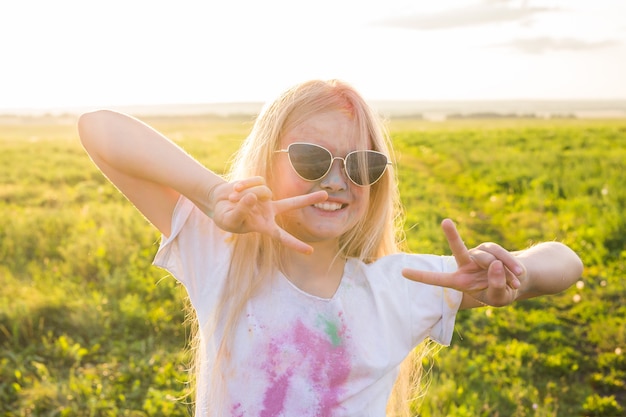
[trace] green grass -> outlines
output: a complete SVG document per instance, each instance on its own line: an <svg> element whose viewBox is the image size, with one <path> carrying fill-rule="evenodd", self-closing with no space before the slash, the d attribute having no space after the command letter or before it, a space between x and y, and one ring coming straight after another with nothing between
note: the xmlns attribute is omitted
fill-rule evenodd
<svg viewBox="0 0 626 417"><path fill-rule="evenodd" d="M414 252L450 253L438 223L447 216L456 221L467 246L493 240L510 249L520 249L540 240L559 240L568 244L581 255L587 268L579 285L559 295L521 302L511 307L460 312L452 347L439 352L429 393L422 406L422 416L565 416L619 416L626 411L626 214L626 121L622 120L517 120L436 122L399 120L389 124L397 152L397 166L407 217L407 244ZM100 174L79 145L73 117L0 121L0 416L103 416L190 415L186 391L188 354L184 290L162 271L150 265L160 236ZM176 141L210 168L220 172L251 127L251 119L156 118L147 121Z"/></svg>
<svg viewBox="0 0 626 417"><path fill-rule="evenodd" d="M456 220L468 246L492 239L510 249L523 248L541 240L564 241L580 254L586 266L585 274L578 286L557 296L526 301L504 309L480 309L459 314L457 334L451 348L441 353L430 393L422 408L423 416L613 416L622 415L626 407L626 287L623 280L626 256L626 172L626 123L613 121L500 121L477 123L395 127L394 136L400 159L402 191L407 207L410 230L408 240L413 251L446 252L445 243L436 225L447 215Z"/></svg>

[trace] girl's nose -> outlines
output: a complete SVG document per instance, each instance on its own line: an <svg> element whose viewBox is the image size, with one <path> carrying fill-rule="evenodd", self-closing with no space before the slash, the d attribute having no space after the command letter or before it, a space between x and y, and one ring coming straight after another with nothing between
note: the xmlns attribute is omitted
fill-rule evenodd
<svg viewBox="0 0 626 417"><path fill-rule="evenodd" d="M347 188L347 181L349 181L346 177L345 171L343 168L343 161L335 159L332 164L331 168L327 175L320 181L320 185L322 189L336 191L343 190Z"/></svg>

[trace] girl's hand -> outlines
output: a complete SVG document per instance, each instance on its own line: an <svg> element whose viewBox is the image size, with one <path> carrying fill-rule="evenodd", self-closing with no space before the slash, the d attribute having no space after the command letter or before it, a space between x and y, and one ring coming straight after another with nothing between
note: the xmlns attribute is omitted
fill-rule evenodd
<svg viewBox="0 0 626 417"><path fill-rule="evenodd" d="M501 306L510 304L516 299L522 282L526 277L526 271L524 265L519 262L514 255L495 243L484 243L475 248L468 250L464 244L452 220L447 219L442 222L442 227L458 266L457 272L449 273L423 271L406 268L402 272L406 278L423 283L451 288L461 291L475 300L479 303L495 306Z"/></svg>
<svg viewBox="0 0 626 417"><path fill-rule="evenodd" d="M275 201L271 199L272 193L265 183L264 177L253 177L247 179L218 185L210 193L211 205L213 209L210 215L218 226L223 230L234 233L243 233L256 232L266 234L279 241L284 245L299 252L307 254L313 251L312 247L296 238L278 226L275 220L276 215L286 211L301 208L324 201L328 198L328 194L322 191Z"/></svg>

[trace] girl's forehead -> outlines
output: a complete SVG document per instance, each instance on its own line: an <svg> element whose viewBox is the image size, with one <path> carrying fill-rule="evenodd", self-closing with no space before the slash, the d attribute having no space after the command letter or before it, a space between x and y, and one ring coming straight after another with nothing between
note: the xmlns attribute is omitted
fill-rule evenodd
<svg viewBox="0 0 626 417"><path fill-rule="evenodd" d="M371 146L369 136L367 132L361 132L355 118L348 116L345 112L335 111L322 113L314 114L295 125L285 132L281 141L281 145L286 146L294 142L307 142L321 145L329 149L346 150L363 149Z"/></svg>

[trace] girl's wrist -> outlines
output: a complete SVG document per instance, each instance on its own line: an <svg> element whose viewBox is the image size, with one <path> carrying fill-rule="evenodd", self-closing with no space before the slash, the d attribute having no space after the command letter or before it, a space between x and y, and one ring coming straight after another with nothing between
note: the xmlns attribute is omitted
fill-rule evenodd
<svg viewBox="0 0 626 417"><path fill-rule="evenodd" d="M217 203L216 189L225 182L221 177L215 176L215 178L210 178L201 182L198 182L193 189L189 189L185 194L204 214L211 218L213 218L216 203Z"/></svg>
<svg viewBox="0 0 626 417"><path fill-rule="evenodd" d="M221 185L225 183L221 180L214 183L215 184L210 184L205 194L206 196L206 204L203 211L208 217L213 218L214 214L215 206L217 201L216 194L216 189Z"/></svg>

